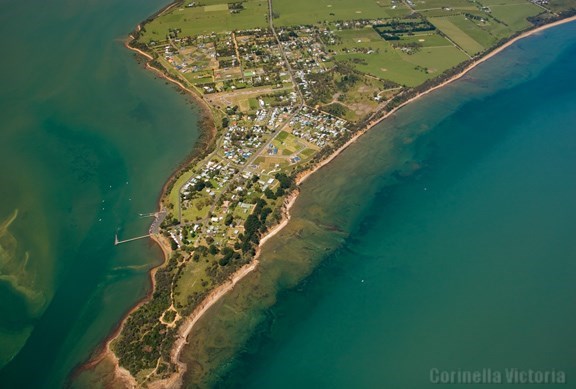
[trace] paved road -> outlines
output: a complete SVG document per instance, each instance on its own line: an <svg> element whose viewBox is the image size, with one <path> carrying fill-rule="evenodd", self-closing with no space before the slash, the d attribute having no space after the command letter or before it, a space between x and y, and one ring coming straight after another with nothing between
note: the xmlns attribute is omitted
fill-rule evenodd
<svg viewBox="0 0 576 389"><path fill-rule="evenodd" d="M299 102L297 108L289 118L276 128L270 139L256 151L253 154L246 162L237 175L241 175L247 171L261 153L268 148L268 147L276 137L285 127L302 109L305 105L304 97L298 85L295 80L295 74L289 62L283 46L280 41L273 24L273 19L272 0L268 0L269 10L268 16L269 22L269 26L278 44L287 69L290 75L293 86L299 97ZM219 194L213 199L212 205L208 214L212 213L223 194L229 190L231 184L231 180L227 185L223 187ZM182 217L181 212L181 195L178 196L179 220L181 221ZM217 140L216 150L211 154L213 155L217 153L220 140ZM208 216L202 220L202 225L208 220ZM179 193L183 186L183 184L179 189Z"/></svg>
<svg viewBox="0 0 576 389"><path fill-rule="evenodd" d="M298 85L295 80L294 72L289 62L282 44L281 43L273 25L273 19L272 0L268 0L269 9L269 13L268 15L270 28L278 44L287 69L290 75L295 90L299 97L299 103L295 111L289 118L276 128L276 129L269 140L257 150L256 150L239 171L239 175L247 171L259 155L268 148L268 147L276 137L284 128L302 109L305 105L303 95ZM225 186L215 198L209 212L211 214L222 196L230 188L231 182ZM203 220L208 220L208 217Z"/></svg>

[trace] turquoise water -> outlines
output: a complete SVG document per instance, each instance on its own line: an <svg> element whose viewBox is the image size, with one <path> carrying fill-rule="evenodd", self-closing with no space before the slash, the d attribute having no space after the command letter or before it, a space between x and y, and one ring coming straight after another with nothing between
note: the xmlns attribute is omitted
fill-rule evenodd
<svg viewBox="0 0 576 389"><path fill-rule="evenodd" d="M117 324L123 313L149 290L147 270L162 259L159 250L146 240L114 248L114 233L118 227L122 238L147 232L150 219L139 218L138 213L155 211L162 185L174 169L187 156L198 136L197 114L188 101L140 66L121 42L134 25L163 6L163 1L106 0L82 2L63 0L48 2L30 0L0 3L0 29L3 55L0 64L0 257L0 388L60 387L74 366L83 361Z"/></svg>
<svg viewBox="0 0 576 389"><path fill-rule="evenodd" d="M188 350L188 360L203 364L233 349L237 353L212 373L220 387L271 388L414 388L431 386L430 369L453 371L490 369L502 372L509 368L564 371L570 388L576 378L576 305L576 240L576 80L573 75L576 58L576 23L572 23L524 40L472 72L462 80L400 111L393 119L377 127L305 184L293 212L293 223L299 223L299 234L289 228L263 250L263 270L249 280L252 292L234 291L206 316L191 341L196 350L208 350L206 359L200 351ZM296 256L324 259L316 269L294 287L290 277L300 265ZM307 234L306 220L317 225L335 225L341 233L329 232L338 245ZM266 280L265 271L277 268L274 287ZM388 144L394 144L394 160L389 158ZM322 255L322 246L337 247Z"/></svg>
<svg viewBox="0 0 576 389"><path fill-rule="evenodd" d="M294 223L305 225L300 235L288 228L266 247L256 281L276 271L279 277L267 279L275 293L261 288L267 299L242 301L247 324L240 339L252 334L248 343L233 343L243 351L219 370L222 386L262 387L420 387L429 385L429 370L509 367L566 370L570 383L575 374L576 81L572 75L576 63L575 25L564 26L522 42L464 79L404 110L376 129L306 183L293 213ZM132 236L146 231L149 222L137 213L154 211L160 187L197 139L196 114L184 99L135 63L132 55L121 46L127 30L164 4L158 1L18 2L0 4L3 57L0 64L0 388L61 387L71 370L89 356L129 308L148 291L147 270L160 260L158 249L145 241L114 248L113 233ZM235 312L234 299L242 290L230 294L199 324L199 342L211 342L205 330L218 318L234 338L246 323L235 316L227 323L222 312ZM209 348L213 356L225 348L220 337ZM323 262L308 278L308 265Z"/></svg>

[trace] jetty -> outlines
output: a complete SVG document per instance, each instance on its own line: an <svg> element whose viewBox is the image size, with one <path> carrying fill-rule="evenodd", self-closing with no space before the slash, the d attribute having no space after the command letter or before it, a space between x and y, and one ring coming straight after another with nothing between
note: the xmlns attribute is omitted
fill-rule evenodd
<svg viewBox="0 0 576 389"><path fill-rule="evenodd" d="M154 234L158 234L160 231L160 225L164 220L167 214L166 210L163 209L158 212L145 214L141 213L138 215L141 217L153 217L155 218L151 225L149 229L148 234L127 239L121 240L118 237L118 231L116 232L115 237L114 245L116 246L121 244L130 242L142 239L147 238Z"/></svg>
<svg viewBox="0 0 576 389"><path fill-rule="evenodd" d="M116 233L115 236L115 245L119 245L125 243L142 239L150 237L150 234L145 235L127 239L123 240L119 240L118 237L118 233Z"/></svg>

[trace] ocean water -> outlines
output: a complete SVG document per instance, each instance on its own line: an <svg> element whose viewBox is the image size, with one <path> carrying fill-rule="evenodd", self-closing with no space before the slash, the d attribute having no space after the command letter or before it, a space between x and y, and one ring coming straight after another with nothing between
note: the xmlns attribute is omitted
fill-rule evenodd
<svg viewBox="0 0 576 389"><path fill-rule="evenodd" d="M326 167L305 182L288 226L264 246L260 266L208 312L195 329L183 357L190 367L186 376L187 386L262 388L416 388L433 386L431 370L468 371L487 369L505 375L507 369L563 372L570 388L576 379L576 303L576 152L576 80L573 75L576 58L576 23L570 23L522 40L458 81L399 111L394 117L377 126Z"/></svg>
<svg viewBox="0 0 576 389"><path fill-rule="evenodd" d="M143 68L121 42L137 23L165 4L160 0L51 1L0 2L0 32L3 37L0 67L0 244L0 388L61 387L72 369L87 358L117 324L124 313L149 290L148 269L161 261L161 254L155 246L145 240L117 247L113 245L116 229L122 238L146 233L151 219L139 218L139 213L155 212L162 184L185 158L198 138L197 113L188 101Z"/></svg>

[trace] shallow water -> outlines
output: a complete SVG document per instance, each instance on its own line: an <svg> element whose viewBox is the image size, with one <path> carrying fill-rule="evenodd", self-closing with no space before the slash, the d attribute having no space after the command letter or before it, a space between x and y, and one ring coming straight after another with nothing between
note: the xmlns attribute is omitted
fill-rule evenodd
<svg viewBox="0 0 576 389"><path fill-rule="evenodd" d="M186 379L189 387L208 384L220 387L278 388L309 387L425 387L431 385L430 370L518 369L561 370L573 379L576 344L572 329L576 323L575 297L576 251L573 234L576 229L576 109L576 82L572 74L576 56L576 23L570 23L522 41L471 72L467 77L414 103L375 128L333 162L305 182L288 226L264 246L261 266L200 320L184 356L190 367Z"/></svg>
<svg viewBox="0 0 576 389"><path fill-rule="evenodd" d="M122 314L148 291L149 286L147 270L162 259L156 246L146 241L114 247L114 234L118 227L121 238L147 232L150 219L139 218L138 213L155 211L160 190L166 179L191 150L198 137L197 113L188 101L140 66L121 42L134 26L163 5L161 1L122 1L110 0L81 2L62 0L47 2L31 0L0 4L0 21L3 55L0 70L0 226L17 214L7 229L0 229L0 387L60 387L73 367L84 360L117 324Z"/></svg>

